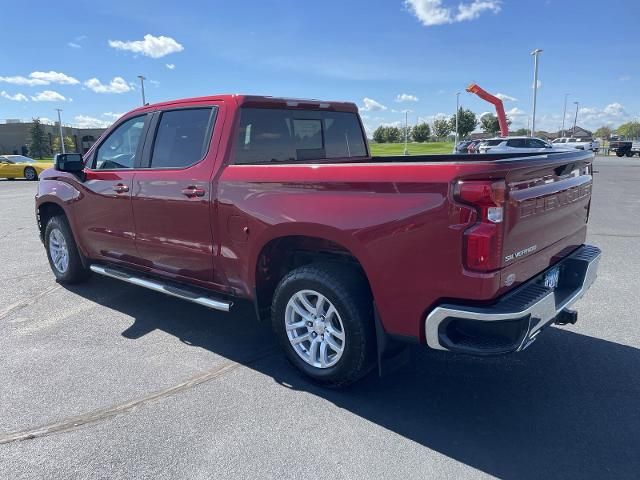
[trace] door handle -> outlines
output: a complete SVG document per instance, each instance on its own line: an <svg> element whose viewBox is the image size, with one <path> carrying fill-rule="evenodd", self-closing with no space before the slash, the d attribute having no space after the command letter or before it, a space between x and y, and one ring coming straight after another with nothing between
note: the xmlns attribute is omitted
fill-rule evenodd
<svg viewBox="0 0 640 480"><path fill-rule="evenodd" d="M189 187L182 189L182 194L190 198L199 197L203 197L205 194L205 190L199 187L193 186L189 186Z"/></svg>
<svg viewBox="0 0 640 480"><path fill-rule="evenodd" d="M117 193L125 193L129 191L129 187L127 185L120 183L113 186L113 190Z"/></svg>

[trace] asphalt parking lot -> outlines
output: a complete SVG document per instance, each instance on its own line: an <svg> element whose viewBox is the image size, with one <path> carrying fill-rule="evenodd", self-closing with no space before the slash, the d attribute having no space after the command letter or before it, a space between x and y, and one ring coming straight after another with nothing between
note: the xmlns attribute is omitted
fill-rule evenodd
<svg viewBox="0 0 640 480"><path fill-rule="evenodd" d="M223 314L110 279L94 277L87 283L70 288L55 284L37 234L33 211L34 182L0 182L0 478L421 478L637 478L640 473L640 287L640 158L597 158L589 241L604 250L597 282L577 306L580 316L576 326L549 329L529 350L514 356L478 359L411 348L411 363L387 378L369 377L346 391L323 390L310 384L285 363L267 326L256 323L251 306L240 304L233 314Z"/></svg>

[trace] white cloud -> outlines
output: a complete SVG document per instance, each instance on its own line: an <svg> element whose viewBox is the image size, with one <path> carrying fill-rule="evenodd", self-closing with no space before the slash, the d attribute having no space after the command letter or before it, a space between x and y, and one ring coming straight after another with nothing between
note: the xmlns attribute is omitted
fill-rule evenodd
<svg viewBox="0 0 640 480"><path fill-rule="evenodd" d="M109 40L108 43L110 47L117 49L130 51L144 55L153 58L160 58L169 54L183 51L184 47L174 39L170 37L160 36L157 37L150 34L144 35L144 40L131 41Z"/></svg>
<svg viewBox="0 0 640 480"><path fill-rule="evenodd" d="M59 93L55 91L50 90L46 90L36 94L35 96L31 96L31 100L37 102L49 102L64 101L68 100L64 96Z"/></svg>
<svg viewBox="0 0 640 480"><path fill-rule="evenodd" d="M403 93L398 95L397 95L395 101L400 103L405 102L416 102L420 100L415 96L410 94Z"/></svg>
<svg viewBox="0 0 640 480"><path fill-rule="evenodd" d="M72 48L79 49L83 47L80 44L72 42L68 42L67 45L68 46Z"/></svg>
<svg viewBox="0 0 640 480"><path fill-rule="evenodd" d="M32 72L29 76L33 79L35 79L43 81L47 84L52 83L70 85L74 85L80 83L76 78L66 75L66 74L53 71L45 72L35 71L37 72Z"/></svg>
<svg viewBox="0 0 640 480"><path fill-rule="evenodd" d="M426 26L440 25L472 20L476 19L483 13L489 11L497 14L501 9L500 0L473 0L469 3L461 3L457 5L457 10L452 7L447 7L442 5L442 0L405 0L405 5L412 14L417 17L422 24Z"/></svg>
<svg viewBox="0 0 640 480"><path fill-rule="evenodd" d="M620 124L632 120L632 116L628 113L623 105L617 102L615 102L605 106L604 108L592 107L583 107L578 109L577 125L592 130L604 125L616 127ZM572 111L568 111L565 125L572 126L575 114L575 109Z"/></svg>
<svg viewBox="0 0 640 480"><path fill-rule="evenodd" d="M106 128L110 126L113 122L108 120L102 120L94 117L83 115L78 115L74 117L75 122L73 123L79 128Z"/></svg>
<svg viewBox="0 0 640 480"><path fill-rule="evenodd" d="M365 111L378 111L387 110L387 107L381 104L375 100L370 98L365 97L363 100L364 106L360 108L360 110Z"/></svg>
<svg viewBox="0 0 640 480"><path fill-rule="evenodd" d="M168 69L173 70L175 69L175 64L169 63L165 64L165 65Z"/></svg>
<svg viewBox="0 0 640 480"><path fill-rule="evenodd" d="M19 93L12 95L9 94L5 91L0 91L0 96L4 98L12 101L16 101L20 102L24 101L28 101L28 97L21 93Z"/></svg>
<svg viewBox="0 0 640 480"><path fill-rule="evenodd" d="M619 77L619 81L624 82L631 80L631 75L623 75Z"/></svg>
<svg viewBox="0 0 640 480"><path fill-rule="evenodd" d="M500 93L495 94L495 96L503 101L517 101L517 99L513 97L506 94Z"/></svg>
<svg viewBox="0 0 640 480"><path fill-rule="evenodd" d="M45 85L53 83L71 85L77 84L80 82L73 77L67 75L63 73L52 71L46 72L36 71L31 73L30 73L28 77L20 76L12 76L4 77L0 76L0 82L10 83L11 84L32 86Z"/></svg>
<svg viewBox="0 0 640 480"><path fill-rule="evenodd" d="M92 78L84 82L84 85L91 90L97 93L124 93L128 92L132 89L130 85L121 77L114 77L109 84L102 84L98 78Z"/></svg>
<svg viewBox="0 0 640 480"><path fill-rule="evenodd" d="M103 116L111 118L115 120L116 119L120 118L120 117L125 114L123 113L106 112L102 114Z"/></svg>
<svg viewBox="0 0 640 480"><path fill-rule="evenodd" d="M517 107L513 107L505 112L508 119L512 121L512 122L509 128L511 130L518 130L516 129L527 127L527 125L529 114L525 111ZM538 121L537 124L538 127Z"/></svg>

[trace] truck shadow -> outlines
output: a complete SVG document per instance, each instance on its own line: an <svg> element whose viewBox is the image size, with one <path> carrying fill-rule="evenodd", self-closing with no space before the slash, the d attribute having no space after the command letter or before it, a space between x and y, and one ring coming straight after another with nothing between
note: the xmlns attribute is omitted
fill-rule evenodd
<svg viewBox="0 0 640 480"><path fill-rule="evenodd" d="M637 478L640 466L640 350L562 329L551 328L530 349L515 356L476 358L432 352L418 346L411 346L411 362L390 376L380 379L373 373L349 389L338 391L323 389L311 384L290 367L279 352L257 361L250 361L252 353L274 346L268 325L257 323L250 303L234 305L234 314L212 312L198 306L104 278L93 278L89 283L69 288L74 292L132 317L135 322L121 334L132 341L157 329L175 336L188 345L202 348L240 363L274 379L283 388L304 390L417 443L498 478L521 479L557 478ZM122 290L106 304L100 294L106 290Z"/></svg>

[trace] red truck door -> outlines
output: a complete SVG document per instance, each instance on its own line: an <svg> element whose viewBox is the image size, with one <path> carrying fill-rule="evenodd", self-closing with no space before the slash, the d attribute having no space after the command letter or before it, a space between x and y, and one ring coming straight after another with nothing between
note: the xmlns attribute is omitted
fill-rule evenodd
<svg viewBox="0 0 640 480"><path fill-rule="evenodd" d="M144 167L137 171L133 182L132 203L136 229L136 242L141 264L157 272L177 279L205 283L214 282L214 241L212 229L212 178L217 150L211 139L214 124L221 121L220 105L210 103L170 109L155 113L149 131L143 156Z"/></svg>
<svg viewBox="0 0 640 480"><path fill-rule="evenodd" d="M97 147L92 156L87 160L86 177L84 182L78 182L76 186L85 196L75 209L74 216L80 242L87 251L90 257L135 263L137 254L134 238L135 233L131 203L132 182L137 161L142 155L143 140L151 116L144 114L127 119L119 124Z"/></svg>

